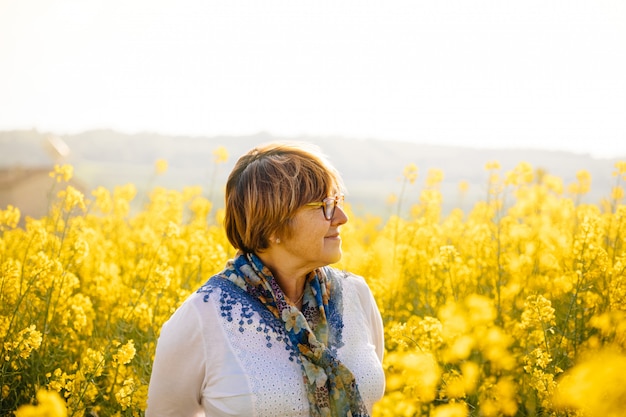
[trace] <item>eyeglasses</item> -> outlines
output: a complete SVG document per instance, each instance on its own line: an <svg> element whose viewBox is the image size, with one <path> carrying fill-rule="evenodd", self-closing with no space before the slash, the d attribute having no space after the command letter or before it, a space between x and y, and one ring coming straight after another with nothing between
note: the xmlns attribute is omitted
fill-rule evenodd
<svg viewBox="0 0 626 417"><path fill-rule="evenodd" d="M333 197L328 197L320 202L315 202L304 204L307 206L322 206L323 210L326 220L331 220L333 217L335 212L335 208L338 207L343 209L344 201L344 196L345 195L341 194Z"/></svg>

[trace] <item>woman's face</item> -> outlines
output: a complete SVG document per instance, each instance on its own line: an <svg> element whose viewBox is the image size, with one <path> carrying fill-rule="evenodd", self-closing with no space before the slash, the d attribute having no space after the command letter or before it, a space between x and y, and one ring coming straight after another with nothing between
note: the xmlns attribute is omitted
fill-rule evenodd
<svg viewBox="0 0 626 417"><path fill-rule="evenodd" d="M348 217L340 207L336 206L331 221L325 218L323 209L318 206L303 206L297 212L291 224L291 233L289 237L281 238L281 246L294 263L300 263L311 270L337 262L341 259L341 247L340 226L348 222Z"/></svg>

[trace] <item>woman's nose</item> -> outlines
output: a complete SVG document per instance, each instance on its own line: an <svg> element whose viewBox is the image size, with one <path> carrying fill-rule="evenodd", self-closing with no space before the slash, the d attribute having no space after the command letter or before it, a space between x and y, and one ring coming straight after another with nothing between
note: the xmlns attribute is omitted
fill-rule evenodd
<svg viewBox="0 0 626 417"><path fill-rule="evenodd" d="M335 209L333 216L331 220L331 223L335 225L341 225L347 223L348 219L349 219L342 207L336 206Z"/></svg>

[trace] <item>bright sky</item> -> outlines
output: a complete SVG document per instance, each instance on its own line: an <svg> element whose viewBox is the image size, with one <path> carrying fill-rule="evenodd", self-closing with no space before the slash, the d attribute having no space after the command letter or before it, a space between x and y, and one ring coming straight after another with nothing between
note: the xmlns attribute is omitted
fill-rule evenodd
<svg viewBox="0 0 626 417"><path fill-rule="evenodd" d="M95 128L110 128L130 133L146 130L167 134L201 135L270 133L281 136L306 135L331 135L485 147L525 147L569 150L610 157L626 156L626 0L518 0L381 1L353 0L0 0L0 130L31 128L64 134Z"/></svg>

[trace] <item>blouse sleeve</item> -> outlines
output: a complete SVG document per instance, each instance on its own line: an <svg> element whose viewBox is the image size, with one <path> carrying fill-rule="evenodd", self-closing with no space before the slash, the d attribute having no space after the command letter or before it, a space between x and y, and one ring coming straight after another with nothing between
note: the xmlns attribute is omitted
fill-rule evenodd
<svg viewBox="0 0 626 417"><path fill-rule="evenodd" d="M381 363L382 363L384 354L384 328L382 318L374 297L364 278L357 275L352 275L355 277L358 284L356 285L360 300L366 320L368 321L372 343L374 344L376 353Z"/></svg>
<svg viewBox="0 0 626 417"><path fill-rule="evenodd" d="M192 303L184 303L163 326L157 344L149 386L146 417L194 417L205 416L201 403L201 397L205 376L206 362L203 339L199 315Z"/></svg>
<svg viewBox="0 0 626 417"><path fill-rule="evenodd" d="M371 292L368 287L368 296L370 301L369 303L370 307L369 311L371 327L372 331L372 336L374 340L374 344L376 348L376 352L382 364L385 349L384 344L384 327L381 315L376 302Z"/></svg>

